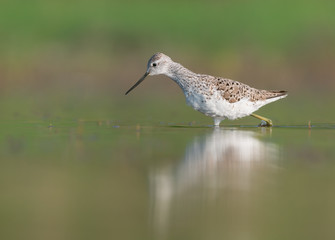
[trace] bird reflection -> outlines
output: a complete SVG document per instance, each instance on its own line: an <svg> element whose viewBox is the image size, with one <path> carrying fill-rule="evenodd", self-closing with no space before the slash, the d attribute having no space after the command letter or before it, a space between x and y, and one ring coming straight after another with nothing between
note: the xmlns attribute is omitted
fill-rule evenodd
<svg viewBox="0 0 335 240"><path fill-rule="evenodd" d="M278 149L277 145L262 140L262 135L267 135L271 133L263 132L247 131L236 129L227 129L215 128L210 134L203 136L195 137L186 149L184 158L179 162L159 168L154 169L150 171L150 189L152 221L155 226L154 228L158 238L163 240L169 225L169 218L175 204L180 200L186 205L192 190L196 192L196 196L207 200L210 199L215 200L218 192L224 189L231 189L239 191L248 191L250 187L251 178L258 169L267 169L273 167L278 155Z"/></svg>

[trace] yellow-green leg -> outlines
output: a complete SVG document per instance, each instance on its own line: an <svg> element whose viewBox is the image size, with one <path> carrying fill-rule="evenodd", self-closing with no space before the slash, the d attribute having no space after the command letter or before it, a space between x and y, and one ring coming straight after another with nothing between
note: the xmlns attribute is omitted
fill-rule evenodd
<svg viewBox="0 0 335 240"><path fill-rule="evenodd" d="M252 114L250 115L265 122L266 123L265 125L261 123L259 126L266 126L268 127L273 126L272 121L272 120L258 115L256 114Z"/></svg>

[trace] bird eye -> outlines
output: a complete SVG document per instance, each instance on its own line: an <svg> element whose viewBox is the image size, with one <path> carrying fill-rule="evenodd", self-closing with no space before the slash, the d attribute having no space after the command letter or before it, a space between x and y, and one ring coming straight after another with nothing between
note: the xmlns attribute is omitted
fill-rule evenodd
<svg viewBox="0 0 335 240"><path fill-rule="evenodd" d="M155 67L158 65L155 63L153 63L152 66Z"/></svg>

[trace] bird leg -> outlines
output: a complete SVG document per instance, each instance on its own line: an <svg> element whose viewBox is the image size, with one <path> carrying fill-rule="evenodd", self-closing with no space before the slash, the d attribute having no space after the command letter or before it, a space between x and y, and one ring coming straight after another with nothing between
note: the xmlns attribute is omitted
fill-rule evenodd
<svg viewBox="0 0 335 240"><path fill-rule="evenodd" d="M224 119L224 118L215 117L213 118L214 122L214 126L219 126L221 121L225 120Z"/></svg>
<svg viewBox="0 0 335 240"><path fill-rule="evenodd" d="M258 119L262 120L261 124L258 126L265 126L269 127L273 126L272 121L272 120L258 115L256 114L252 114L250 115Z"/></svg>

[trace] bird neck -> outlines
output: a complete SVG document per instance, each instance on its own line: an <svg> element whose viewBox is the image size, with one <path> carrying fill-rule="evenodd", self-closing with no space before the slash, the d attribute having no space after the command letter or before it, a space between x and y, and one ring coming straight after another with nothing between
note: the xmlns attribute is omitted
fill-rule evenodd
<svg viewBox="0 0 335 240"><path fill-rule="evenodd" d="M166 75L178 84L184 91L191 87L193 85L194 81L194 79L199 75L195 73L184 67L180 64L175 62L172 62L170 65Z"/></svg>

